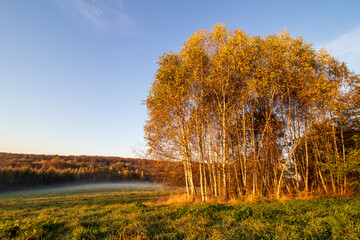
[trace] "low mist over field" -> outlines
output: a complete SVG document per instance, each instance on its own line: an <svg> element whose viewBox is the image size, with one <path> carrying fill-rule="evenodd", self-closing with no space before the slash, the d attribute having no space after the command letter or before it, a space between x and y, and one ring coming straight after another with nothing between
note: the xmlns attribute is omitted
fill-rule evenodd
<svg viewBox="0 0 360 240"><path fill-rule="evenodd" d="M92 192L93 193L98 193L106 191L126 191L149 190L159 190L165 188L163 184L157 183L132 181L130 182L109 182L93 183L75 184L71 184L62 186L48 187L36 188L29 190L20 190L0 193L0 198L5 197L10 197L8 196L14 197L19 195L24 196L30 196L34 194L40 194L43 196L47 194L59 193L60 192L69 194L73 193L75 194Z"/></svg>
<svg viewBox="0 0 360 240"><path fill-rule="evenodd" d="M127 182L109 183L103 182L105 183L97 183L79 184L60 187L50 188L43 189L46 190L50 190L48 191L55 190L80 190L84 189L88 190L93 189L102 189L107 188L107 189L111 188L118 189L138 189L155 188L159 188L163 187L163 184L147 182Z"/></svg>

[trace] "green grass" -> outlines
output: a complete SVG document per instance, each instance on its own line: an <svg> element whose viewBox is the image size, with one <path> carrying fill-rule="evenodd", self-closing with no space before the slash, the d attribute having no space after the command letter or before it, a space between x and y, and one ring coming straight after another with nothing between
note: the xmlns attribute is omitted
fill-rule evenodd
<svg viewBox="0 0 360 240"><path fill-rule="evenodd" d="M341 199L305 200L293 200L285 202L267 202L228 204L205 204L177 206L173 205L159 204L153 201L162 196L170 194L158 186L140 188L109 188L44 191L28 191L0 194L0 239L360 239L360 198Z"/></svg>

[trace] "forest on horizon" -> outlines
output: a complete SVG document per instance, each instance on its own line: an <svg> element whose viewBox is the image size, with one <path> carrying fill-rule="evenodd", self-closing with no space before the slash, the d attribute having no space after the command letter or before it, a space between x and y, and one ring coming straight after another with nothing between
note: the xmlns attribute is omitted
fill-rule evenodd
<svg viewBox="0 0 360 240"><path fill-rule="evenodd" d="M167 162L136 158L107 157L99 156L71 156L51 155L29 154L0 153L0 191L16 190L72 184L102 182L142 181L146 181L162 183L172 186L181 186L184 181L183 174L179 174L181 168L181 164L174 162Z"/></svg>

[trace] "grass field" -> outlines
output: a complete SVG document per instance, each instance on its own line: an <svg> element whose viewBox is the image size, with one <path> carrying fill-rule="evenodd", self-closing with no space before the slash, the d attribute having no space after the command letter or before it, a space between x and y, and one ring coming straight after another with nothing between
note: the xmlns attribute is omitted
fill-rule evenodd
<svg viewBox="0 0 360 240"><path fill-rule="evenodd" d="M170 192L159 185L128 185L124 186L106 185L32 191L25 191L0 194L0 239L305 239L360 239L360 198L342 199L300 200L292 200L284 202L267 202L223 204L171 205L163 203L159 203L158 198L166 198Z"/></svg>

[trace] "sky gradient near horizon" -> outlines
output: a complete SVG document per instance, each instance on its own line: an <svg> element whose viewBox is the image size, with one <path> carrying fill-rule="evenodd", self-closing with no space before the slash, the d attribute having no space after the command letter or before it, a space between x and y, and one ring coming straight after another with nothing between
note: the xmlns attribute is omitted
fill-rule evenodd
<svg viewBox="0 0 360 240"><path fill-rule="evenodd" d="M178 52L186 39L198 29L209 29L218 23L223 23L230 29L241 29L252 35L266 35L280 32L285 27L293 37L301 36L316 49L327 48L353 71L360 74L360 0L333 1L214 1L118 0L55 0L19 1L3 0L0 4L0 152L72 155L95 155L136 157L131 148L141 148L144 144L143 126L146 119L146 107L140 104L146 97L157 67L156 62L161 54L171 51Z"/></svg>

